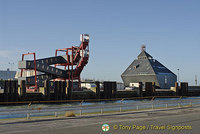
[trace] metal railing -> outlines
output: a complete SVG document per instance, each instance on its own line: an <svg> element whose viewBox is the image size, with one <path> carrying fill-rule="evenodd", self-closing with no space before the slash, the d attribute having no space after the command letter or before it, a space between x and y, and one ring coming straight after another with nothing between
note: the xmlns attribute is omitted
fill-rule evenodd
<svg viewBox="0 0 200 134"><path fill-rule="evenodd" d="M149 110L164 109L181 108L187 106L187 107L191 107L195 105L199 105L200 104L200 100L199 98L195 99L183 99L179 98L181 99L169 100L141 100L125 100L123 99L119 101L111 102L99 102L91 104L90 105L86 104L82 101L79 105L65 106L56 106L44 107L46 108L35 106L30 104L25 108L19 108L1 109L0 112L0 119L15 118L25 118L29 119L32 117L36 117L53 116L57 117L60 116L64 116L65 112L71 111L75 113L78 116L94 114L102 114L118 112L118 113L130 111L142 111Z"/></svg>

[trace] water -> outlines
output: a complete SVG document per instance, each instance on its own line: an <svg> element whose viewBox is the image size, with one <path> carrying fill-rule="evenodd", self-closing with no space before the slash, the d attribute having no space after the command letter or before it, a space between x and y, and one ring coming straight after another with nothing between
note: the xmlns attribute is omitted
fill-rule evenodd
<svg viewBox="0 0 200 134"><path fill-rule="evenodd" d="M59 104L31 104L30 110L31 109L39 109L52 108L57 107L58 109L61 108L69 106L80 106L82 103L82 106L93 106L114 104L134 104L134 105L126 107L123 107L124 110L135 109L137 105L140 109L151 108L153 103L157 107L162 107L166 105L165 103L166 103L170 102L169 106L177 106L178 103L176 102L181 101L182 104L190 104L188 103L189 101L187 100L196 100L200 99L200 97L190 97L186 98L155 98L153 101L149 99L135 100L125 100L121 101L119 100L113 101L109 101L91 102L82 102L84 103L76 102L70 102ZM1 115L1 112L5 110L17 110L15 111L19 110L28 109L28 105L19 105L15 106L0 106L0 119L17 118L24 118L28 115L24 114L15 114L9 113L5 115ZM44 113L37 113L31 114L31 117L42 116L46 116L55 114L52 112L48 112L48 111ZM117 111L120 109L115 107L111 107L104 110L107 111L111 110L115 111ZM100 109L93 109L91 110L84 110L84 112L100 112ZM64 114L65 112L64 110L63 112L59 112L59 114ZM76 113L80 112L78 111L74 112ZM195 104L195 101L194 103L192 104ZM198 102L196 102L196 103L200 103Z"/></svg>

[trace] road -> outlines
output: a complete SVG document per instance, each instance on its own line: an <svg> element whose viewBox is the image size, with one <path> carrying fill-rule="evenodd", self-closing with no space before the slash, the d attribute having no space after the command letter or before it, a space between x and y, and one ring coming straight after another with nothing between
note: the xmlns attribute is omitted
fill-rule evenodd
<svg viewBox="0 0 200 134"><path fill-rule="evenodd" d="M164 134L172 133L183 134L199 134L200 128L200 108L188 108L186 109L181 109L162 111L150 111L143 113L128 113L112 115L107 115L101 116L97 115L88 117L89 116L79 117L62 118L52 119L35 120L25 121L6 121L0 122L0 133L3 134L28 134L26 133L35 134L83 134L122 134L120 133L126 134L133 133L135 134L140 133L144 134L148 133L152 134L156 133L157 134L161 133ZM110 128L108 132L103 132L102 127L105 123L109 125ZM185 130L179 130L177 129L184 129ZM162 130L156 130L160 128Z"/></svg>

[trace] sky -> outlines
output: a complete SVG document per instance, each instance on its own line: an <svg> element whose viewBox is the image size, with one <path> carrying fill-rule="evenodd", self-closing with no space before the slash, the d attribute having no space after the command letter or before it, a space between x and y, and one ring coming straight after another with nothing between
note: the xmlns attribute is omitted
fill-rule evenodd
<svg viewBox="0 0 200 134"><path fill-rule="evenodd" d="M180 81L189 82L189 85L194 85L195 81L195 75L200 79L200 8L200 0L109 0L0 0L0 70L4 70L11 67L10 63L14 63L11 70L17 70L18 63L23 53L32 52L36 52L36 57L41 58L50 57L55 55L55 50L61 48L67 48L72 46L78 46L80 42L80 34L85 33L90 34L90 57L87 65L82 72L81 77L99 80L111 80L122 81L121 75L125 70L140 53L142 44L146 44L146 51L176 74L178 73L177 69L180 69ZM198 83L200 86L200 81Z"/></svg>

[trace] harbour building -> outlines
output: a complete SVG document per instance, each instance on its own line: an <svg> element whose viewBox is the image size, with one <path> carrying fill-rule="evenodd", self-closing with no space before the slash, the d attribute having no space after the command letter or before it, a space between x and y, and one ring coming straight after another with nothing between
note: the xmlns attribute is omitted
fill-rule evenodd
<svg viewBox="0 0 200 134"><path fill-rule="evenodd" d="M0 70L0 79L3 80L14 79L15 77L16 71L11 71L8 69L6 70Z"/></svg>
<svg viewBox="0 0 200 134"><path fill-rule="evenodd" d="M137 83L142 82L155 82L157 88L166 89L170 89L170 87L174 87L175 82L177 81L177 77L175 74L162 64L151 56L151 55L146 52L146 48L143 44L141 53L138 55L137 59L134 60L122 74L121 77L126 87L136 86L140 85Z"/></svg>

